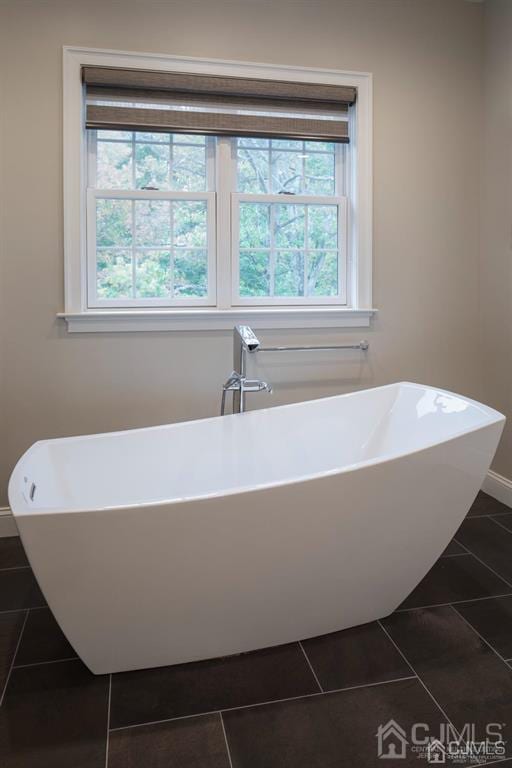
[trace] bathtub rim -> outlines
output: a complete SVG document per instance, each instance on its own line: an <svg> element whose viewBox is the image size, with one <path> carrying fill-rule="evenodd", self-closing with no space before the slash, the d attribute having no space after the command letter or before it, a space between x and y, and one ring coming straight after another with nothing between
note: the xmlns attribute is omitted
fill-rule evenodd
<svg viewBox="0 0 512 768"><path fill-rule="evenodd" d="M422 452L435 446L445 444L471 433L501 423L503 428L506 421L505 415L489 406L466 396L434 386L407 381L399 381L342 394L259 409L240 414L231 414L144 427L83 435L44 439L35 442L25 451L17 462L10 476L8 487L8 498L14 518L43 514L64 514L143 509L200 501L239 494L245 494L261 490L293 485L315 479L319 479L361 470L375 465L382 464ZM225 490L165 499L143 501L131 504L118 504L102 506L73 507L65 506L29 506L21 491L24 464L35 451L47 443L58 442L73 442L103 437L113 437L130 433L158 431L198 421L206 422L218 419L244 418L249 414L271 411L275 409L288 409L300 407L304 404L350 397L366 392L402 387L424 390L429 390L464 400L487 417L484 423L460 430L441 440L430 440L415 449L386 454L321 472L300 475L286 480L240 486Z"/></svg>

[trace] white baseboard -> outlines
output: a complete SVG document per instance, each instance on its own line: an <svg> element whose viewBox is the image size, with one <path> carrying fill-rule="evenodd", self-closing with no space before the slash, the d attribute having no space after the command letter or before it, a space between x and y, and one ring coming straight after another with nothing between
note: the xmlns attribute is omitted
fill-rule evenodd
<svg viewBox="0 0 512 768"><path fill-rule="evenodd" d="M482 490L508 507L512 508L512 481L490 469L482 486ZM19 535L13 515L8 507L0 507L0 538Z"/></svg>
<svg viewBox="0 0 512 768"><path fill-rule="evenodd" d="M507 506L512 508L512 480L509 479L491 470L489 470L482 487L482 490Z"/></svg>
<svg viewBox="0 0 512 768"><path fill-rule="evenodd" d="M14 536L18 536L18 531L13 515L8 507L0 507L0 538Z"/></svg>

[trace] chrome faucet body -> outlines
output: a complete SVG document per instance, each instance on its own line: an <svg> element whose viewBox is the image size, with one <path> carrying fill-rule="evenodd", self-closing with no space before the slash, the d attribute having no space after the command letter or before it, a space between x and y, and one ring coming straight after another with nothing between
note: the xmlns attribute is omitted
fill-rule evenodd
<svg viewBox="0 0 512 768"><path fill-rule="evenodd" d="M226 392L232 392L233 399L232 408L232 413L240 413L245 411L245 393L264 391L272 393L272 388L267 382L256 379L246 379L246 356L256 352L260 346L260 342L250 327L242 324L234 327L233 338L233 370L223 386L221 406L221 415L225 414Z"/></svg>
<svg viewBox="0 0 512 768"><path fill-rule="evenodd" d="M364 339L356 343L341 344L317 345L272 346L262 347L258 339L250 327L245 325L239 325L234 327L233 342L233 371L223 386L221 406L221 415L225 414L226 392L233 392L233 413L242 413L245 409L245 393L263 391L272 392L272 388L264 381L258 380L248 380L246 376L246 360L247 354L252 354L256 352L308 352L323 351L356 350L366 353L369 348L369 342Z"/></svg>

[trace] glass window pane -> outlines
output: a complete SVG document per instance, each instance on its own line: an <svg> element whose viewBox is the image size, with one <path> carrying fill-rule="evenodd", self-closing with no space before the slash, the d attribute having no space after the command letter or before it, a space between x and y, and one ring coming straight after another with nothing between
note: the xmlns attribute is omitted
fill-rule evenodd
<svg viewBox="0 0 512 768"><path fill-rule="evenodd" d="M97 143L97 174L96 187L102 189L109 189L132 188L132 143L99 141Z"/></svg>
<svg viewBox="0 0 512 768"><path fill-rule="evenodd" d="M270 204L240 203L240 247L254 249L270 247Z"/></svg>
<svg viewBox="0 0 512 768"><path fill-rule="evenodd" d="M289 297L299 297L304 295L304 251L279 251L276 253L275 268L275 282L274 293L276 296Z"/></svg>
<svg viewBox="0 0 512 768"><path fill-rule="evenodd" d="M165 246L170 247L171 237L171 205L170 201L162 200L139 200L135 202L135 229L136 245L146 247Z"/></svg>
<svg viewBox="0 0 512 768"><path fill-rule="evenodd" d="M294 150L302 153L304 145L303 141L299 140L279 139L272 139L272 146L273 150Z"/></svg>
<svg viewBox="0 0 512 768"><path fill-rule="evenodd" d="M174 294L176 298L183 297L203 297L207 296L208 290L208 272L207 253L206 249L196 249L192 250L182 249L176 249L174 261Z"/></svg>
<svg viewBox="0 0 512 768"><path fill-rule="evenodd" d="M307 286L307 295L327 297L338 295L338 253L335 251L316 251L309 254Z"/></svg>
<svg viewBox="0 0 512 768"><path fill-rule="evenodd" d="M310 205L308 208L308 248L329 249L337 249L338 245L338 208L334 205L328 205L322 206Z"/></svg>
<svg viewBox="0 0 512 768"><path fill-rule="evenodd" d="M172 188L181 191L204 191L206 188L206 152L204 146L180 146L174 145L172 149Z"/></svg>
<svg viewBox="0 0 512 768"><path fill-rule="evenodd" d="M148 187L154 187L158 189L169 189L170 146L168 145L137 143L135 148L136 168L136 184L137 188Z"/></svg>
<svg viewBox="0 0 512 768"><path fill-rule="evenodd" d="M200 201L173 201L173 223L174 245L184 247L206 247L207 241L207 206L206 202Z"/></svg>
<svg viewBox="0 0 512 768"><path fill-rule="evenodd" d="M248 193L262 194L270 192L269 169L269 153L265 150L258 150L239 148L238 153L238 191Z"/></svg>
<svg viewBox="0 0 512 768"><path fill-rule="evenodd" d="M277 248L288 248L300 249L304 248L305 232L305 205L283 204L274 204L274 243Z"/></svg>
<svg viewBox="0 0 512 768"><path fill-rule="evenodd" d="M204 135L194 134L173 134L173 143L180 143L200 145L204 146L206 142L206 138Z"/></svg>
<svg viewBox="0 0 512 768"><path fill-rule="evenodd" d="M239 147L243 147L256 148L264 149L269 147L269 139L259 138L240 137L237 140Z"/></svg>
<svg viewBox="0 0 512 768"><path fill-rule="evenodd" d="M97 294L100 299L127 299L132 298L132 257L131 250L115 249L117 250L99 250L97 253Z"/></svg>
<svg viewBox="0 0 512 768"><path fill-rule="evenodd" d="M150 132L137 132L135 135L135 142L153 142L166 144L170 143L171 134L159 132L152 133Z"/></svg>
<svg viewBox="0 0 512 768"><path fill-rule="evenodd" d="M132 240L132 203L130 200L108 199L98 199L96 203L96 241L98 247L113 246L131 246Z"/></svg>
<svg viewBox="0 0 512 768"><path fill-rule="evenodd" d="M272 152L272 192L279 193L285 192L297 194L301 193L303 185L303 158L300 153L292 152Z"/></svg>
<svg viewBox="0 0 512 768"><path fill-rule="evenodd" d="M170 294L171 254L169 250L143 250L136 253L136 276L135 289L137 298L151 298L168 297Z"/></svg>
<svg viewBox="0 0 512 768"><path fill-rule="evenodd" d="M270 251L266 250L252 251L244 251L240 251L240 297L267 297L270 293Z"/></svg>
<svg viewBox="0 0 512 768"><path fill-rule="evenodd" d="M334 155L316 153L318 154L308 154L305 159L305 193L315 195L335 195L335 170Z"/></svg>
<svg viewBox="0 0 512 768"><path fill-rule="evenodd" d="M131 142L132 138L132 131L102 130L97 130L97 139L100 140L123 141L127 141Z"/></svg>
<svg viewBox="0 0 512 768"><path fill-rule="evenodd" d="M328 152L334 154L336 146L336 144L331 142L313 141L305 141L305 148L306 152L316 152L314 151L323 152Z"/></svg>

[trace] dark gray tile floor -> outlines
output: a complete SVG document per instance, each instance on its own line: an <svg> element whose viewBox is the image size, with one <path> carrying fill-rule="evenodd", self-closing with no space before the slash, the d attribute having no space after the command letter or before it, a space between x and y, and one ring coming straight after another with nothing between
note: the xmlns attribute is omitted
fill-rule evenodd
<svg viewBox="0 0 512 768"><path fill-rule="evenodd" d="M275 648L204 662L114 675L94 676L85 668L62 633L41 595L18 539L0 539L0 768L328 768L426 765L408 745L405 758L378 758L376 737L379 726L393 720L409 734L414 723L426 724L434 735L448 723L457 730L472 722L479 740L488 722L504 725L503 735L510 741L500 766L512 765L512 511L481 492L461 528L434 567L394 614L379 622ZM456 765L477 764L464 759Z"/></svg>

